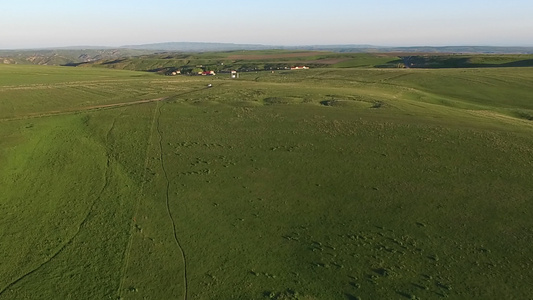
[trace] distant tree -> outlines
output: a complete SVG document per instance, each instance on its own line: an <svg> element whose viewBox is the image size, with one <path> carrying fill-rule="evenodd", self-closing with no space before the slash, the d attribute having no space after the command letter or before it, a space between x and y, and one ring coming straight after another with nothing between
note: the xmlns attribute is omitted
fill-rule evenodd
<svg viewBox="0 0 533 300"><path fill-rule="evenodd" d="M184 74L191 74L193 69L193 68L185 66L186 67L182 67L181 69L181 73Z"/></svg>
<svg viewBox="0 0 533 300"><path fill-rule="evenodd" d="M193 74L198 74L200 72L204 72L204 70L202 68L196 67L192 69L191 72Z"/></svg>
<svg viewBox="0 0 533 300"><path fill-rule="evenodd" d="M205 70L210 71L220 72L222 66L220 65L207 65L209 66L205 66Z"/></svg>

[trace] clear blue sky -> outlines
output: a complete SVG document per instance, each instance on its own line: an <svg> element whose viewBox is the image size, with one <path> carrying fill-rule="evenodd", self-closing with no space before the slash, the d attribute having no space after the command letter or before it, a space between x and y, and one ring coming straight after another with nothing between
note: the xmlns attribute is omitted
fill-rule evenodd
<svg viewBox="0 0 533 300"><path fill-rule="evenodd" d="M271 0L267 1L219 0L195 1L161 0L7 0L0 4L0 49L42 47L74 46L78 45L111 46L176 41L246 43L274 45L348 44L368 44L390 46L431 45L504 45L533 46L533 0L460 0L435 1L407 0L402 1L382 0L331 0L327 1L305 0Z"/></svg>

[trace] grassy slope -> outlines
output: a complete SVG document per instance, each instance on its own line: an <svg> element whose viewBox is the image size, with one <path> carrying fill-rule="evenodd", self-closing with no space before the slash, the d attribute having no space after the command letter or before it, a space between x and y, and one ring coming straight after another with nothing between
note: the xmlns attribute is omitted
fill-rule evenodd
<svg viewBox="0 0 533 300"><path fill-rule="evenodd" d="M210 68L227 70L236 69L251 69L256 67L262 70L267 65L271 67L287 67L299 65L309 65L313 67L319 67L329 66L346 68L361 67L373 67L377 65L386 65L391 62L390 66L395 67L401 60L395 55L380 54L352 53L347 54L327 52L311 51L291 51L269 50L267 51L237 51L210 53L174 54L172 53L142 56L112 61L103 61L87 64L87 66L103 67L107 68L131 70L153 71L171 69L180 69L186 67L193 67L201 65Z"/></svg>
<svg viewBox="0 0 533 300"><path fill-rule="evenodd" d="M166 72L181 69L190 69L191 67L202 66L207 69L222 70L253 70L276 69L300 65L307 65L313 68L333 67L338 68L394 68L403 67L406 62L413 68L425 68L429 69L442 68L481 68L504 67L533 67L533 55L501 54L466 54L462 55L448 54L386 53L340 53L321 51L297 51L267 50L265 51L241 51L194 53L168 53L147 55L115 60L99 61L83 65L86 66L101 67L117 69Z"/></svg>
<svg viewBox="0 0 533 300"><path fill-rule="evenodd" d="M1 118L21 118L13 121L0 121L0 188L0 213L1 252L5 258L0 274L0 299L95 298L183 298L185 265L189 299L261 299L266 295L275 298L288 289L299 292L301 299L450 297L459 298L527 298L531 293L531 212L531 122L514 116L515 111L530 111L533 100L528 92L533 80L530 69L468 70L311 70L300 72L244 73L239 81L217 78L188 77L171 79L143 74L90 69L0 67L0 77L12 80L0 87ZM140 99L147 97L169 97L169 101L39 118L26 118L33 113ZM45 99L58 98L36 104L36 86L47 85ZM202 89L209 81L215 87Z"/></svg>
<svg viewBox="0 0 533 300"><path fill-rule="evenodd" d="M153 52L146 50L120 49L82 49L78 50L56 49L57 50L52 49L48 50L0 50L0 63L5 64L44 65L61 65L81 63L85 61L91 61L105 59L109 60L127 56L131 56L147 54Z"/></svg>
<svg viewBox="0 0 533 300"><path fill-rule="evenodd" d="M181 85L173 85L163 78L154 74L128 71L113 71L94 69L88 69L81 71L74 68L61 67L21 66L8 66L0 65L0 99L2 107L0 111L0 119L17 118L61 112L72 110L81 110L91 107L158 98L177 94L200 88L197 83L186 84L187 80L182 81Z"/></svg>
<svg viewBox="0 0 533 300"><path fill-rule="evenodd" d="M437 54L432 55L415 55L409 57L408 61L414 64L410 67L417 68L475 68L498 67L529 67L533 66L533 56L529 54L479 54L461 55L451 54L447 55ZM402 55L405 57L409 55Z"/></svg>

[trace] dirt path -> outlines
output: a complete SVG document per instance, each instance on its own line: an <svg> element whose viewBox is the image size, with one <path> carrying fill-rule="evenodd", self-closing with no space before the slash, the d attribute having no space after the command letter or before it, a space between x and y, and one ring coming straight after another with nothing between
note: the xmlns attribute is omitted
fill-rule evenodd
<svg viewBox="0 0 533 300"><path fill-rule="evenodd" d="M156 129L159 135L159 159L166 183L166 208L172 227L174 238L175 243L180 253L184 267L183 275L184 289L184 300L188 300L188 290L187 267L187 261L185 252L183 247L180 241L176 227L176 221L170 207L169 195L170 185L170 180L164 163L163 148L163 138L162 131L160 127L160 122L162 111L161 109L164 104L164 102L158 109L159 114L158 114L156 122Z"/></svg>
<svg viewBox="0 0 533 300"><path fill-rule="evenodd" d="M133 234L137 224L136 219L139 214L139 210L141 203L142 196L145 188L146 180L143 180L141 183L139 195L136 200L134 212L131 219L128 244L127 245L124 254L123 264L121 270L121 278L119 286L117 293L119 295L119 299L122 299L123 292L126 279L126 274L130 265L131 251L133 244L134 235ZM151 144L154 136L155 126L157 118L158 107L157 104L153 111L150 130L150 134L148 140L147 147L145 152L145 156L143 168L143 177L146 178L148 168L150 159L149 153Z"/></svg>
<svg viewBox="0 0 533 300"><path fill-rule="evenodd" d="M11 121L37 118L53 116L69 114L81 112L85 111L89 111L103 109L115 108L128 106L141 104L162 101L168 99L166 96L161 98L149 99L134 101L100 105L83 107L73 108L62 110L43 112L32 113L15 117L0 119L0 121Z"/></svg>

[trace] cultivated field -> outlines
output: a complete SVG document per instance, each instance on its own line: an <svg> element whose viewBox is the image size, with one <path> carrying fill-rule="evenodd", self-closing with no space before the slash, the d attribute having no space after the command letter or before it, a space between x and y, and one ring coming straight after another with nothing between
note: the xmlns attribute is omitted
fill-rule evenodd
<svg viewBox="0 0 533 300"><path fill-rule="evenodd" d="M106 69L0 65L0 299L442 299L527 299L533 296L533 194L533 93L533 68L419 70L415 69L316 69L296 71L242 73L237 81L224 75L215 77L168 77L147 73Z"/></svg>

